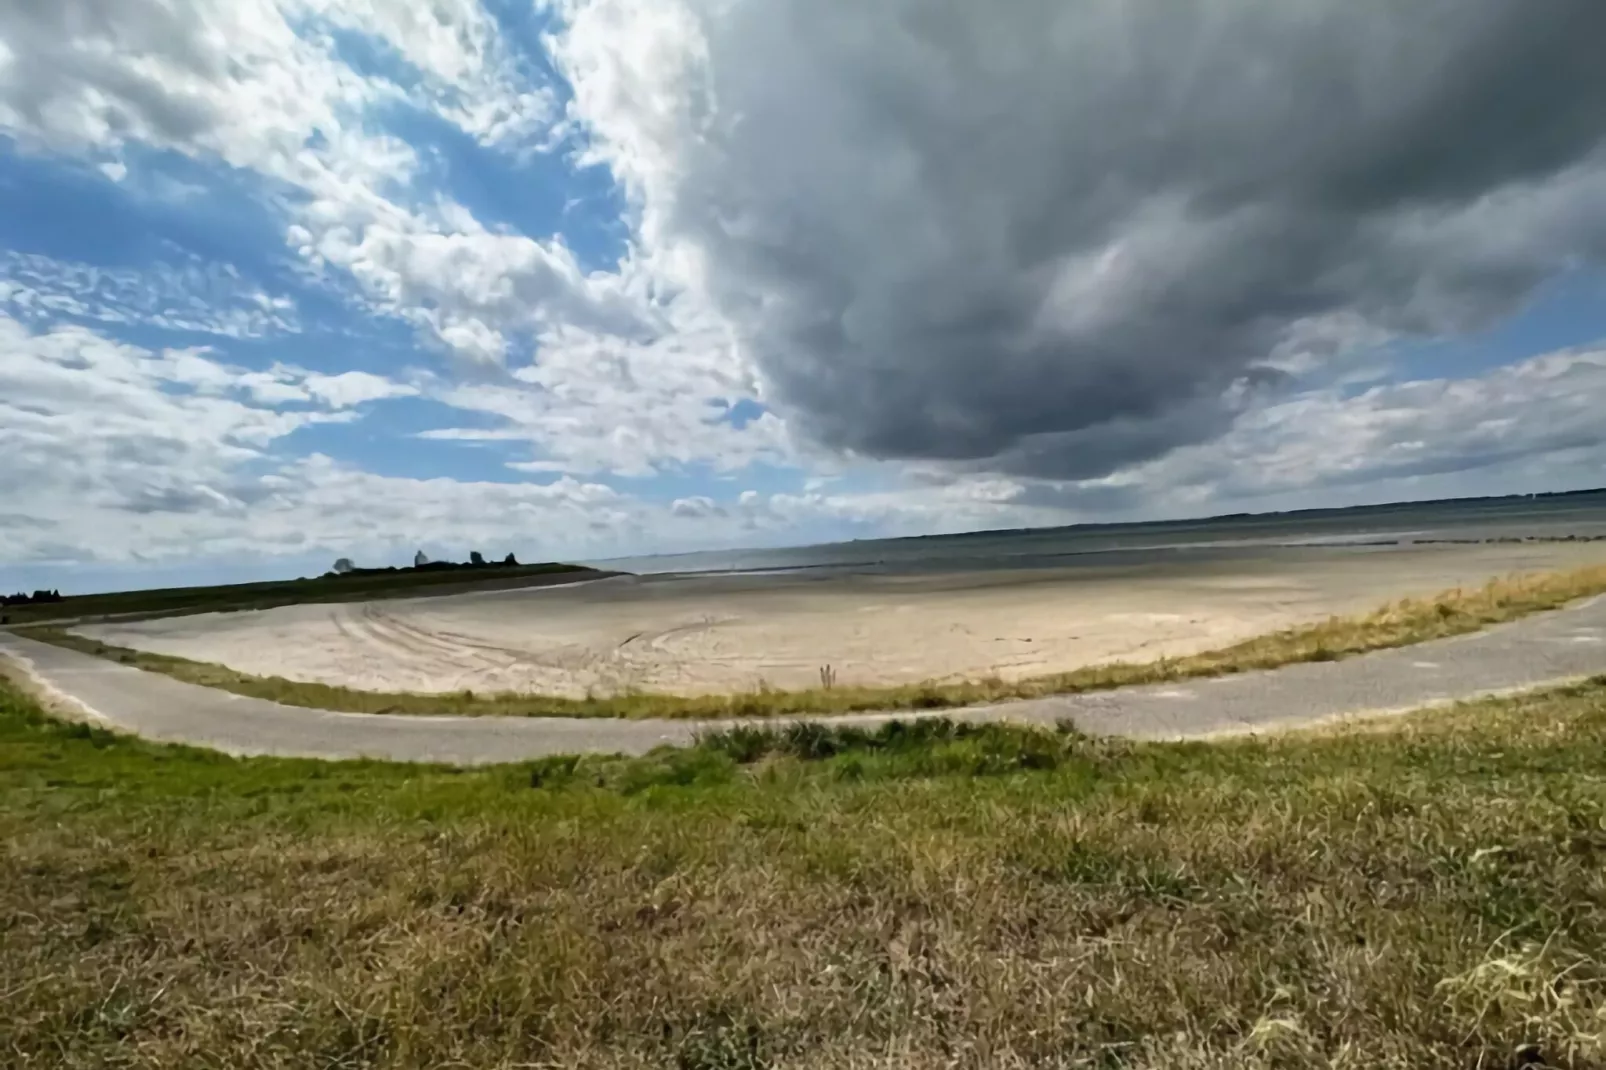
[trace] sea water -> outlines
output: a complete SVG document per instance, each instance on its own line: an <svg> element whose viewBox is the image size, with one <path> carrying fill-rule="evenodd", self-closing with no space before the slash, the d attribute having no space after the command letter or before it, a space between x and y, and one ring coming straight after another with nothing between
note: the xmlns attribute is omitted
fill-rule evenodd
<svg viewBox="0 0 1606 1070"><path fill-rule="evenodd" d="M1244 514L1196 520L1091 525L870 540L782 548L719 550L587 562L602 567L641 574L806 572L835 573L849 572L906 573L1062 567L1078 564L1140 563L1175 556L1247 557L1270 548L1325 547L1357 551L1411 544L1565 538L1606 539L1606 490L1556 495L1454 500L1268 514Z"/></svg>

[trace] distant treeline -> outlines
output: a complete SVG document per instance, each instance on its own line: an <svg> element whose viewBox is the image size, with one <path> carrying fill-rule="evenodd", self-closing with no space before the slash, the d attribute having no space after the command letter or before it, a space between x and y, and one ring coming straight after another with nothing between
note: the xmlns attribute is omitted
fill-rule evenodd
<svg viewBox="0 0 1606 1070"><path fill-rule="evenodd" d="M329 571L322 576L326 579L336 579L353 576L376 576L380 575L462 571L521 567L514 554L509 552L501 561L487 561L479 551L473 551L468 562L433 561L417 565L401 567L393 566L378 568L366 568L354 567L340 571Z"/></svg>
<svg viewBox="0 0 1606 1070"><path fill-rule="evenodd" d="M58 590L36 590L31 595L20 592L7 596L0 596L0 606L12 606L59 603L65 600Z"/></svg>

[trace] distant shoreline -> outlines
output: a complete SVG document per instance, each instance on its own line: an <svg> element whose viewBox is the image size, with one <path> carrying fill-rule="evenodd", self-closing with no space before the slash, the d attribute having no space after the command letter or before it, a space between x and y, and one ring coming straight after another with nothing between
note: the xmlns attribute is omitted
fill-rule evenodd
<svg viewBox="0 0 1606 1070"><path fill-rule="evenodd" d="M1551 538L1550 532L1588 537L1606 534L1606 488L1396 502L1335 508L1320 508L1142 521L1099 522L903 536L892 536L772 546L726 547L592 559L589 565L654 575L767 572L822 566L853 567L851 555L871 553L872 546L909 559L931 547L971 548L995 540L999 542L1098 541L1118 538L1142 541L1194 532L1220 532L1225 539L1239 532L1264 532L1263 541L1286 537L1305 547L1315 540L1375 536L1384 543L1394 535L1388 529L1411 526L1424 529L1418 543L1463 542L1460 532L1469 532L1470 544L1490 538ZM1574 512L1599 515L1579 519ZM729 561L752 562L733 566Z"/></svg>
<svg viewBox="0 0 1606 1070"><path fill-rule="evenodd" d="M1043 565L1016 565L1020 568L1053 567L1051 562L1072 558L1126 554L1203 552L1233 549L1268 551L1275 550L1333 550L1423 546L1482 546L1606 542L1606 535L1494 536L1479 538L1432 537L1426 538L1368 538L1363 534L1352 538L1336 535L1328 539L1315 538L1296 541L1167 543L1136 546L1114 546L1040 552L1014 555ZM926 558L925 567L916 567L917 558L906 562L889 562L883 558L735 567L690 568L640 573L654 578L782 575L807 572L824 572L888 567L890 571L944 571L938 565L953 565L960 571L977 571L980 557ZM752 551L752 553L782 553L778 551ZM921 539L944 537L922 535ZM648 559L618 559L633 562Z"/></svg>
<svg viewBox="0 0 1606 1070"><path fill-rule="evenodd" d="M448 570L365 570L351 574L242 584L127 591L65 596L60 602L12 606L0 612L8 626L75 621L133 621L216 612L240 612L292 605L379 601L571 584L625 575L621 571L558 563L464 567Z"/></svg>
<svg viewBox="0 0 1606 1070"><path fill-rule="evenodd" d="M848 540L849 544L860 542L916 542L934 539L956 539L1106 531L1120 529L1150 529L1192 525L1210 525L1243 521L1358 516L1381 512L1486 503L1541 501L1599 496L1606 508L1606 487L1577 490L1400 501L1364 505L1256 512L1235 512L1192 518L1175 518L1136 521L1088 522L1064 525L1002 529L987 529L963 532Z"/></svg>

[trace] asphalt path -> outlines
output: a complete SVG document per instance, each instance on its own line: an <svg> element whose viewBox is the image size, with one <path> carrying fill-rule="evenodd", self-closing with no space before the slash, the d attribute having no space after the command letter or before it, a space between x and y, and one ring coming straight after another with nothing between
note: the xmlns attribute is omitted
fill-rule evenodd
<svg viewBox="0 0 1606 1070"><path fill-rule="evenodd" d="M899 711L830 718L835 723L869 724L927 716L1053 724L1068 720L1085 732L1142 739L1189 738L1273 730L1358 716L1398 712L1606 674L1606 596L1481 632L1347 659L1183 683L1140 687L919 714ZM740 723L538 717L413 716L341 713L286 706L205 688L0 631L0 651L50 697L56 708L153 741L184 743L240 755L274 755L334 759L367 758L466 765L518 761L546 755L591 752L638 754L663 745L688 745L700 731Z"/></svg>

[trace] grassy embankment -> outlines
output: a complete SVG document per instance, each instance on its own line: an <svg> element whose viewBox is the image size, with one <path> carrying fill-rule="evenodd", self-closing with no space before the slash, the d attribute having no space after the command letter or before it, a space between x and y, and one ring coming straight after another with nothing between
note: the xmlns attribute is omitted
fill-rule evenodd
<svg viewBox="0 0 1606 1070"><path fill-rule="evenodd" d="M926 722L864 734L816 726L714 737L695 748L636 759L558 760L478 771L230 758L54 723L0 683L0 1064L23 1067L679 1067L684 1068L1030 1066L1166 1068L1606 1067L1606 677L1577 687L1331 732L1208 744L1131 744L1021 728Z"/></svg>
<svg viewBox="0 0 1606 1070"><path fill-rule="evenodd" d="M493 563L482 567L462 567L440 571L365 571L354 574L215 586L158 589L69 596L59 602L11 606L0 609L12 625L26 625L54 620L107 617L131 618L172 616L210 612L263 609L293 604L359 601L443 592L449 589L489 589L582 579L582 574L611 575L581 566L553 563L505 566Z"/></svg>
<svg viewBox="0 0 1606 1070"><path fill-rule="evenodd" d="M805 715L878 710L936 709L1237 673L1299 662L1333 660L1369 651L1471 632L1606 591L1606 566L1498 579L1480 588L1450 590L1429 598L1402 600L1360 617L1343 617L1259 637L1213 651L1147 663L1115 663L1013 681L998 679L885 687L835 686L796 691L763 690L733 694L684 696L635 691L575 699L543 695L458 693L436 694L373 692L243 673L224 666L112 646L56 629L31 629L23 634L198 684L292 705L350 712L418 714L699 718Z"/></svg>

